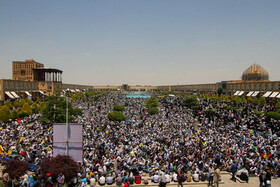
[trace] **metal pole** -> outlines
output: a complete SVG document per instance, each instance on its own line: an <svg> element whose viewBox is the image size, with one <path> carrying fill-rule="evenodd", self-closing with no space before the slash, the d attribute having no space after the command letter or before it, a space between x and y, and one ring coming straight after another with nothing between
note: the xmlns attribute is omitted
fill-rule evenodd
<svg viewBox="0 0 280 187"><path fill-rule="evenodd" d="M66 98L66 154L68 157L69 153L69 146L68 144L69 130L68 115L68 98L67 96ZM68 92L67 95L68 96Z"/></svg>

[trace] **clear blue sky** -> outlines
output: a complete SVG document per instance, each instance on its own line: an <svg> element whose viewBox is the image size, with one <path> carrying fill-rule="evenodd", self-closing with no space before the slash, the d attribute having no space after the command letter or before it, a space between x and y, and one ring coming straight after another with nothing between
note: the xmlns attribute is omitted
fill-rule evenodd
<svg viewBox="0 0 280 187"><path fill-rule="evenodd" d="M32 58L48 67L57 68L63 70L63 82L93 85L119 85L125 83L132 85L155 85L205 83L213 83L224 80L239 80L243 71L255 62L265 68L270 73L270 80L280 80L280 0L210 0L95 0L47 0L0 0L0 78L12 78L12 61Z"/></svg>

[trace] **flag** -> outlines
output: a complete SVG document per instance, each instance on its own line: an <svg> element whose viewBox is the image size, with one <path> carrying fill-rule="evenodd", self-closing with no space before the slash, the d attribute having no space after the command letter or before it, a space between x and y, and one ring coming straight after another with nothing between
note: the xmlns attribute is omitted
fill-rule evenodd
<svg viewBox="0 0 280 187"><path fill-rule="evenodd" d="M24 156L27 156L27 153L24 147L22 145L20 149L20 154Z"/></svg>
<svg viewBox="0 0 280 187"><path fill-rule="evenodd" d="M198 130L197 132L199 135L200 131L200 130Z"/></svg>
<svg viewBox="0 0 280 187"><path fill-rule="evenodd" d="M4 153L4 150L2 146L0 144L0 153Z"/></svg>
<svg viewBox="0 0 280 187"><path fill-rule="evenodd" d="M20 123L21 123L21 121L18 117L17 119L17 122Z"/></svg>

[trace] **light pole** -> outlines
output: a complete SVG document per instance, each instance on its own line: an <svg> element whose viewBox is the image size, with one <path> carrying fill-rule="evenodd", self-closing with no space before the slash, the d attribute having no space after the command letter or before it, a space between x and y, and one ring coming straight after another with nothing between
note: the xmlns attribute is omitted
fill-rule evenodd
<svg viewBox="0 0 280 187"><path fill-rule="evenodd" d="M68 142L69 130L68 115L68 98L67 96L66 98L66 154L68 157L69 153L69 147ZM70 89L67 89L67 95L68 97L68 90Z"/></svg>

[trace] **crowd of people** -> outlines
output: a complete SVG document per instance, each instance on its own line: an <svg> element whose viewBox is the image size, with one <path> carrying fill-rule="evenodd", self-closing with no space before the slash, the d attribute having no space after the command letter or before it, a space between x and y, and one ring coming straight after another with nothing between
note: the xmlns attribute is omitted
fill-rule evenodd
<svg viewBox="0 0 280 187"><path fill-rule="evenodd" d="M220 170L232 171L232 180L236 180L235 175L248 182L250 174L258 175L264 185L268 185L271 177L278 177L280 173L280 141L279 137L280 127L280 121L270 120L253 111L258 110L266 111L276 110L273 105L266 105L262 108L249 103L239 103L239 104L207 99L198 98L198 107L194 109L182 106L182 96L171 96L159 97L159 113L154 115L148 114L144 98L127 98L124 94L104 94L98 101L90 102L86 98L73 103L75 107L82 109L83 113L75 122L83 124L83 161L80 165L80 170L72 184L83 186L87 184L91 186L110 184L114 182L118 185L128 186L134 183L147 183L152 182L164 185L171 181L175 181L182 185L182 182L191 180L196 181L208 180L210 185L219 181ZM18 123L2 124L0 144L6 150L23 150L23 156L27 155L31 162L38 164L48 157L52 157L52 128L47 125L43 125L36 120L39 116L34 115ZM108 121L107 114L113 110L114 103L125 106L124 114L127 118L121 122ZM51 179L52 183L45 181L45 184L52 184L60 179ZM239 110L227 109L228 106L233 106ZM209 108L216 112L210 113Z"/></svg>

